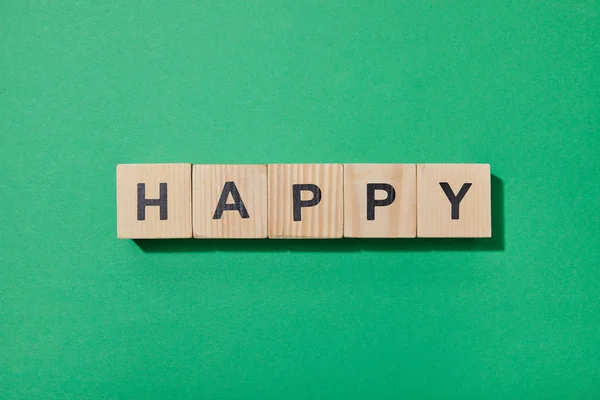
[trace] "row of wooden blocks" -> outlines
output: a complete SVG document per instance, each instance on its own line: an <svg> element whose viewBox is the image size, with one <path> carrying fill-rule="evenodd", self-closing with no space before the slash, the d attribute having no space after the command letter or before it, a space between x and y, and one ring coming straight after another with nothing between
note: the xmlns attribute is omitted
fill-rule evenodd
<svg viewBox="0 0 600 400"><path fill-rule="evenodd" d="M117 220L119 238L312 238L370 237L393 238L436 237L491 237L491 177L489 164L280 164L258 165L149 164L122 164L117 166Z"/></svg>

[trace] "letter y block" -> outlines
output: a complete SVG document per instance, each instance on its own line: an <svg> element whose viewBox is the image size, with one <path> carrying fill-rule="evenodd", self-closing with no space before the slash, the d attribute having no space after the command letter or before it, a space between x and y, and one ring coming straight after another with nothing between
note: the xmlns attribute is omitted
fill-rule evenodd
<svg viewBox="0 0 600 400"><path fill-rule="evenodd" d="M489 164L418 164L417 169L417 237L456 238L480 238L491 237L491 177Z"/></svg>

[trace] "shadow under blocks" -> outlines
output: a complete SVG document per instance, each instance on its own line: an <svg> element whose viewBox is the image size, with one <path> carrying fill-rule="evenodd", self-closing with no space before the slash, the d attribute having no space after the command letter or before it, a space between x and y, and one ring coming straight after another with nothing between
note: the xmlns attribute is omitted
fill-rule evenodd
<svg viewBox="0 0 600 400"><path fill-rule="evenodd" d="M486 238L354 238L332 239L166 239L133 239L143 252L213 252L217 251L230 252L355 252L364 251L399 252L456 251L504 251L505 242L504 205L504 193L503 180L492 174L491 179L491 190L492 238Z"/></svg>

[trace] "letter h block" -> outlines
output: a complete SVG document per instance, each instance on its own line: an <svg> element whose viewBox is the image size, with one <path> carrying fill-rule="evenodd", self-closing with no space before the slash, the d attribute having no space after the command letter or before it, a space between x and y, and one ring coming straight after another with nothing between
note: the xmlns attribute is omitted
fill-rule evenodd
<svg viewBox="0 0 600 400"><path fill-rule="evenodd" d="M343 166L339 164L269 164L268 168L269 206L269 238L341 238L343 234Z"/></svg>
<svg viewBox="0 0 600 400"><path fill-rule="evenodd" d="M192 238L191 187L191 164L119 164L117 168L117 232L118 238L142 239L151 238Z"/></svg>
<svg viewBox="0 0 600 400"><path fill-rule="evenodd" d="M417 237L430 238L480 238L491 237L491 177L489 164L418 164L417 169Z"/></svg>

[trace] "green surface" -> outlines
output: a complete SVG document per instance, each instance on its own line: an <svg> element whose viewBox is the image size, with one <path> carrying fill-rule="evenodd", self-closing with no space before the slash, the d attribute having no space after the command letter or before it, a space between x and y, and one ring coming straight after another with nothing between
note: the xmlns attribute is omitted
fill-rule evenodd
<svg viewBox="0 0 600 400"><path fill-rule="evenodd" d="M600 4L596 1L433 2L425 1L192 2L14 1L0 4L0 188L2 195L0 258L0 398L5 399L243 399L293 398L600 399L600 190ZM490 162L494 176L494 238L490 240L188 241L138 242L116 239L115 165L140 162L253 163L291 162Z"/></svg>

